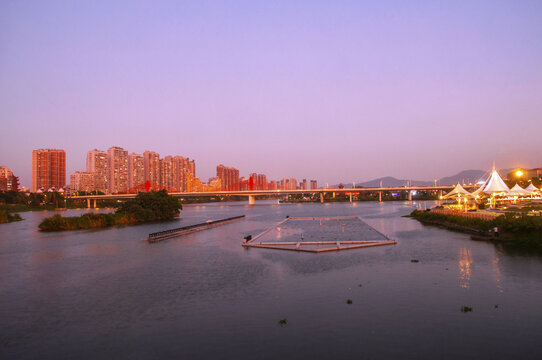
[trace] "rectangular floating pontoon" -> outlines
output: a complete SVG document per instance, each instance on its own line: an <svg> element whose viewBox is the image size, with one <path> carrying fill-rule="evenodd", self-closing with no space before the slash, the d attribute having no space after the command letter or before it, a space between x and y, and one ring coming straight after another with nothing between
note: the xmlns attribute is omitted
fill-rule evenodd
<svg viewBox="0 0 542 360"><path fill-rule="evenodd" d="M264 231L255 237L246 237L241 245L247 248L260 248L297 251L317 253L396 244L397 243L375 229L356 216L339 216L337 217L289 217Z"/></svg>

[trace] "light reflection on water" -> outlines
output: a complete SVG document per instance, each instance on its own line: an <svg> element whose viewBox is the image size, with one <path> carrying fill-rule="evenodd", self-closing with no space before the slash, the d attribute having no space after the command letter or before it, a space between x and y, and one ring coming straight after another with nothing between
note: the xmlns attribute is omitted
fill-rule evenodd
<svg viewBox="0 0 542 360"><path fill-rule="evenodd" d="M0 350L2 359L51 358L184 358L414 358L541 358L542 352L537 342L542 333L542 263L539 257L511 254L489 243L470 241L469 236L423 225L403 216L419 205L405 202L374 202L279 205L272 201L249 206L244 203L186 205L180 219L170 222L94 231L43 233L36 231L38 222L52 212L23 213L24 221L0 225ZM372 227L397 241L398 245L323 254L312 254L241 248L243 236L258 234L287 216L359 216ZM246 213L246 220L154 244L141 241L148 233ZM473 306L473 313L464 314L459 311L461 305ZM74 210L62 215L81 215L85 210ZM277 320L287 317L288 325L280 327Z"/></svg>
<svg viewBox="0 0 542 360"><path fill-rule="evenodd" d="M459 258L458 262L460 274L459 276L460 284L461 288L469 288L471 276L471 268L473 261L472 255L470 249L465 248L461 248L459 254Z"/></svg>

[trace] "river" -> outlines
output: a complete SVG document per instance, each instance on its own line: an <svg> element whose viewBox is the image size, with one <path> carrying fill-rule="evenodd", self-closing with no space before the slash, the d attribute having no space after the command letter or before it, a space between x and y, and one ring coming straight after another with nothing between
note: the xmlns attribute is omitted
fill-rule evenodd
<svg viewBox="0 0 542 360"><path fill-rule="evenodd" d="M154 359L161 358L184 359L341 359L350 358L387 359L481 359L542 359L542 348L539 343L542 333L542 261L539 256L511 253L491 243L471 241L468 235L422 225L415 220L401 217L417 206L427 207L432 203L385 202L310 204L278 204L272 201L262 201L251 207L243 203L222 203L185 206L180 219L170 222L109 229L43 233L36 228L40 220L54 212L21 212L24 221L0 225L0 358L5 359ZM374 228L397 241L396 245L317 254L260 249L244 249L241 245L244 236L256 234L288 216L322 216L357 215ZM151 232L244 214L245 220L153 244L141 240ZM79 215L88 210L68 210L62 215ZM460 312L461 306L472 306L472 312ZM288 322L281 327L278 320L286 318Z"/></svg>

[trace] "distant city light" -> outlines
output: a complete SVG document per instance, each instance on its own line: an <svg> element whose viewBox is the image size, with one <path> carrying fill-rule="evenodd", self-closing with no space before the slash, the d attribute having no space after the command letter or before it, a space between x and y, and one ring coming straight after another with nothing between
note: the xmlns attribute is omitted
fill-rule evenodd
<svg viewBox="0 0 542 360"><path fill-rule="evenodd" d="M516 175L518 177L520 177L524 174L523 171L519 170L517 170Z"/></svg>

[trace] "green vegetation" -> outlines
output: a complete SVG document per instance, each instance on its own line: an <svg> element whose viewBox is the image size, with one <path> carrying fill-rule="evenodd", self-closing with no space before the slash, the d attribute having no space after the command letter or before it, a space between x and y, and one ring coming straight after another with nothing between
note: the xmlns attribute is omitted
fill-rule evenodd
<svg viewBox="0 0 542 360"><path fill-rule="evenodd" d="M66 203L64 196L58 192L44 193L26 193L15 191L2 191L0 194L0 210L6 210L10 212L36 211L45 210L52 210L61 207L65 207Z"/></svg>
<svg viewBox="0 0 542 360"><path fill-rule="evenodd" d="M87 208L87 203L86 199L73 199L63 196L63 194L56 192L32 193L26 193L14 191L2 191L0 194L0 210L6 210L10 212L39 211L48 210L53 210L59 208ZM107 207L114 208L118 206L119 202L114 199L101 199L97 201L97 207ZM90 192L89 195L101 195L101 192ZM85 192L81 192L77 195L88 195Z"/></svg>
<svg viewBox="0 0 542 360"><path fill-rule="evenodd" d="M441 214L429 211L414 210L410 216L424 223L439 225L451 229L475 234L485 236L489 239L500 241L509 245L525 246L542 250L542 217L538 216L531 216L509 212L497 217L492 220L485 220L477 218L469 218L457 215ZM498 229L498 233L493 233L494 228Z"/></svg>
<svg viewBox="0 0 542 360"><path fill-rule="evenodd" d="M472 310L472 307L468 306L463 306L465 305L461 306L461 312L465 313L470 312L472 312L473 308Z"/></svg>
<svg viewBox="0 0 542 360"><path fill-rule="evenodd" d="M346 303L348 304L352 304L354 302L350 299L347 299Z"/></svg>
<svg viewBox="0 0 542 360"><path fill-rule="evenodd" d="M283 326L287 324L287 319L285 318L281 319L280 318L279 323L282 327Z"/></svg>
<svg viewBox="0 0 542 360"><path fill-rule="evenodd" d="M6 223L24 220L17 214L10 214L8 211L4 210L0 210L0 224L2 223Z"/></svg>
<svg viewBox="0 0 542 360"><path fill-rule="evenodd" d="M170 220L179 215L179 211L182 207L177 198L168 195L164 189L156 192L152 191L148 193L139 193L135 199L131 199L121 204L114 213L106 213L102 214L88 213L78 217L64 217L57 215L50 217L44 219L39 225L40 230L45 231L58 231L108 227L116 225L130 225L147 222L154 221Z"/></svg>
<svg viewBox="0 0 542 360"><path fill-rule="evenodd" d="M411 259L411 263L419 263L419 260L417 259Z"/></svg>

